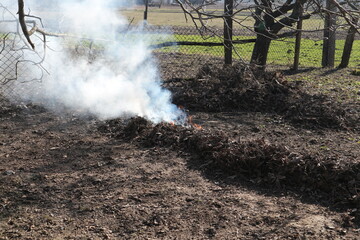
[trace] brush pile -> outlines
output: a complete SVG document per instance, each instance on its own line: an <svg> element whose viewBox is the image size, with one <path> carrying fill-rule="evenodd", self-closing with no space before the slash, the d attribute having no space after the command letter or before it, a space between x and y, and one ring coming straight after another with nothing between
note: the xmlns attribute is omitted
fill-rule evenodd
<svg viewBox="0 0 360 240"><path fill-rule="evenodd" d="M360 119L349 114L350 110L328 97L323 95L311 95L302 90L301 82L291 82L285 81L280 73L265 73L259 74L255 72L248 66L238 65L221 68L210 65L205 65L199 72L196 78L192 79L177 79L171 80L165 83L165 87L169 88L174 94L173 100L175 104L181 105L190 110L197 111L219 112L228 111L239 111L262 112L275 113L294 123L304 125L330 128L339 128L356 127L356 123Z"/></svg>
<svg viewBox="0 0 360 240"><path fill-rule="evenodd" d="M335 158L314 157L306 153L293 152L289 147L272 144L263 139L246 140L240 142L230 138L227 133L220 131L198 130L193 128L177 126L165 123L154 125L142 118L133 118L126 124L120 120L111 120L102 125L100 130L116 138L126 138L130 141L138 143L146 147L168 147L180 152L188 152L192 157L192 165L208 174L237 179L247 179L261 185L295 189L304 192L316 192L324 194L338 204L360 209L360 194L358 190L360 186L360 164L347 164Z"/></svg>

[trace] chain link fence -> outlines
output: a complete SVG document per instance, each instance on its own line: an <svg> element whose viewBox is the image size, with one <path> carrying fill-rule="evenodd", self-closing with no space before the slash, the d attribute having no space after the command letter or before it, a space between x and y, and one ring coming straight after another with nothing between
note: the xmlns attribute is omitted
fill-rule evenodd
<svg viewBox="0 0 360 240"><path fill-rule="evenodd" d="M131 30L131 34L144 38L147 44L151 47L159 65L163 79L184 78L190 78L195 76L201 66L205 64L211 64L220 65L224 64L224 47L222 44L223 40L220 36L223 34L223 29L213 29L213 33L205 32L201 35L195 27L163 26L152 26L148 25L139 32L139 30ZM13 98L17 98L22 94L21 91L28 91L32 84L26 84L30 81L41 80L42 69L37 63L28 59L24 59L24 51L28 50L18 33L14 33L0 32L0 92L2 96ZM323 32L323 19L320 18L307 21L302 34L302 39L300 55L300 67L321 67L321 63ZM273 40L270 47L268 59L268 68L273 70L278 69L288 69L292 67L294 59L294 55L295 37L282 38L284 39ZM233 54L234 62L240 61L249 62L250 60L254 43L235 44ZM250 27L238 28L234 29L233 38L235 40L255 39L256 36ZM345 38L347 33L347 28L339 28L337 31L336 64L340 62L341 54ZM350 67L360 67L360 43L358 35L353 48ZM93 46L88 42L77 44L75 55L81 52L87 52ZM9 23L0 21L0 29L5 29L4 25ZM205 46L207 43L216 43L217 46ZM34 68L39 70L34 75ZM14 87L22 83L22 87Z"/></svg>
<svg viewBox="0 0 360 240"><path fill-rule="evenodd" d="M25 71L23 71L23 66L21 62L23 58L22 51L14 47L15 38L15 34L9 34L5 35L2 35L1 39L0 52L0 77L1 91L1 95L8 98L18 98L18 94L22 94L15 91L14 85L18 80L18 76L22 75L26 75Z"/></svg>
<svg viewBox="0 0 360 240"><path fill-rule="evenodd" d="M166 41L176 41L180 44L153 50L158 58L166 78L184 78L193 77L199 67L205 64L224 64L224 50L222 34L224 29L214 30L215 34L211 33L200 35L199 31L194 27L171 27L171 33L172 35L171 40L168 38L162 38ZM319 17L306 23L305 29L302 33L302 38L300 52L300 68L318 68L322 67L323 36L323 19ZM292 68L294 63L295 43L295 36L273 40L270 46L267 68L271 70L280 70ZM250 63L254 42L247 42L249 43L234 44L233 57L234 62L242 61L246 63ZM345 40L347 33L347 27L339 27L336 32L336 49L335 66L340 63ZM235 28L233 34L233 39L235 42L239 40L256 40L256 34L249 28ZM350 67L360 67L360 40L359 35L357 35L351 56ZM161 31L162 27L151 26L147 28L149 33L154 32ZM195 44L198 43L219 43L219 46L200 46ZM155 35L149 40L154 43L158 43ZM180 45L184 42L193 42L195 45Z"/></svg>
<svg viewBox="0 0 360 240"><path fill-rule="evenodd" d="M26 93L34 90L35 86L36 85L30 84L35 81L41 81L43 70L40 62L34 59L23 57L26 55L31 56L31 54L24 53L30 50L24 43L17 33L8 33L1 36L0 51L0 100L7 98L8 99L15 99L13 100L21 99L21 96Z"/></svg>

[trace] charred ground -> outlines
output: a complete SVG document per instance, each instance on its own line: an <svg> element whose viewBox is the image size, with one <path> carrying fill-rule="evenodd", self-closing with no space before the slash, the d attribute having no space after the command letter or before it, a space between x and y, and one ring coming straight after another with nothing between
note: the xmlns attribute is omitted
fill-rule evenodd
<svg viewBox="0 0 360 240"><path fill-rule="evenodd" d="M183 79L167 77L164 85L174 93L174 103L185 106L196 123L201 125L202 129L178 126L163 123L155 125L141 118L127 120L116 119L105 122L83 117L74 112L59 116L33 104L11 104L4 100L0 110L1 122L0 239L191 239L295 239L299 238L316 239L356 239L359 233L360 185L359 115L360 109L358 100L348 88L325 92L300 79L301 74L290 76L278 73L254 74L250 70L239 65L228 69L205 66L198 73L196 77ZM345 71L332 73L331 77L350 77L345 81L359 81ZM315 78L321 79L321 73L313 73Z"/></svg>

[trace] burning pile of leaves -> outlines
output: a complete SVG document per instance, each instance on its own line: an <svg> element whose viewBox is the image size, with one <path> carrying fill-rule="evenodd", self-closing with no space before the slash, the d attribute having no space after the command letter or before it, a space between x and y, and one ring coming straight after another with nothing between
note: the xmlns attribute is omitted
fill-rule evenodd
<svg viewBox="0 0 360 240"><path fill-rule="evenodd" d="M315 157L305 153L293 152L285 146L279 146L268 142L264 139L249 140L240 142L230 138L226 133L219 131L200 130L190 127L176 126L166 123L154 125L142 118L134 118L125 124L122 120L111 120L101 126L101 130L113 137L122 139L126 138L130 141L138 143L146 147L168 147L175 150L189 153L192 157L192 165L208 174L241 179L245 178L262 185L293 188L302 191L317 191L331 197L333 201L339 204L349 205L355 208L360 208L360 194L358 190L360 186L360 164L347 164L336 159ZM360 220L359 214L356 220Z"/></svg>
<svg viewBox="0 0 360 240"><path fill-rule="evenodd" d="M174 93L173 100L175 104L184 106L187 109L195 111L207 111L211 112L234 111L268 112L282 115L287 119L295 123L312 126L316 126L332 128L341 128L349 126L355 126L357 120L351 117L345 107L326 96L320 95L311 95L302 90L301 82L289 82L285 80L280 73L257 73L248 66L238 64L238 65L221 68L211 65L204 65L195 79L173 79L163 85L168 88Z"/></svg>

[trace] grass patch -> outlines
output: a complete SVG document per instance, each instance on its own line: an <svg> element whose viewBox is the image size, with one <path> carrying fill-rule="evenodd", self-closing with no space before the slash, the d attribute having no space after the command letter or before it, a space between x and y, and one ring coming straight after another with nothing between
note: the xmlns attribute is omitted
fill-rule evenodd
<svg viewBox="0 0 360 240"><path fill-rule="evenodd" d="M287 38L282 40L272 41L269 52L268 59L268 64L285 65L293 65L295 38ZM300 57L300 67L321 67L322 49L322 41L316 41L308 39L302 39ZM224 48L221 46L216 47L194 46L174 46L160 49L156 51L167 52L172 52L175 50L181 53L188 54L193 54L208 55L216 57L222 57L224 54ZM221 38L213 37L205 39L198 35L173 35L172 39L166 41L183 41L206 42L222 42ZM235 46L234 55L236 59L237 54L244 60L250 60L254 44L255 43L249 43L245 44L240 44ZM355 40L351 57L349 67L356 67L360 66L360 40ZM335 66L340 64L345 40L337 40L336 45ZM251 39L255 37L243 36L234 37L235 40ZM157 43L164 42L164 38L160 41L154 41Z"/></svg>
<svg viewBox="0 0 360 240"><path fill-rule="evenodd" d="M353 102L360 101L360 90L359 77L352 75L353 69L349 68L339 69L318 68L314 68L314 69L302 72L301 71L295 74L291 74L286 76L287 79L293 81L300 81L308 83L308 86L314 94L322 94L333 97L332 99L340 103L349 102ZM357 141L359 140L353 139Z"/></svg>

